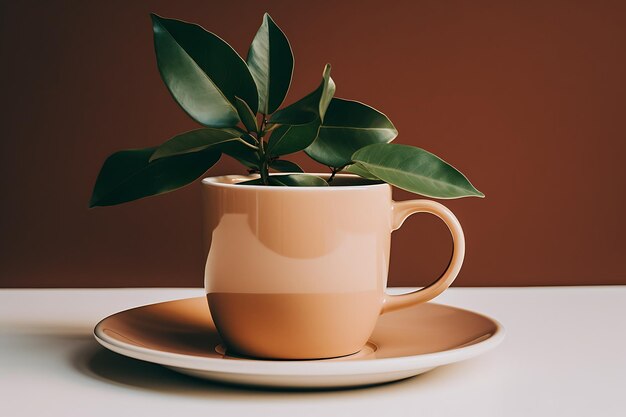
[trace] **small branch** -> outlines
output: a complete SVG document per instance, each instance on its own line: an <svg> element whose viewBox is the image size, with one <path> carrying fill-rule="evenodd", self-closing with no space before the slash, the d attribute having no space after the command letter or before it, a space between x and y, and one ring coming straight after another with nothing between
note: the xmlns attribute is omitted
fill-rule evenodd
<svg viewBox="0 0 626 417"><path fill-rule="evenodd" d="M258 145L259 141L256 135L256 134L257 133L253 134L249 132L247 132L241 137L252 141L255 145Z"/></svg>
<svg viewBox="0 0 626 417"><path fill-rule="evenodd" d="M269 133L271 132L280 126L280 124L275 124L273 123L268 125L270 126L265 129L265 133ZM269 123L266 123L266 127L268 124Z"/></svg>
<svg viewBox="0 0 626 417"><path fill-rule="evenodd" d="M265 132L265 128L267 124L267 115L265 114L261 114L261 124L259 128L259 137L265 136L263 135L267 132Z"/></svg>
<svg viewBox="0 0 626 417"><path fill-rule="evenodd" d="M328 166L331 170L331 175L327 181L328 183L332 182L332 181L337 173L343 170L346 166L346 165L339 167L336 168Z"/></svg>
<svg viewBox="0 0 626 417"><path fill-rule="evenodd" d="M254 150L259 150L259 147L258 147L247 142L241 138L238 138L237 140L245 145L250 148Z"/></svg>
<svg viewBox="0 0 626 417"><path fill-rule="evenodd" d="M328 183L332 182L335 176L341 169L342 168L336 169L338 168L329 167L331 170L331 175L328 179L327 181Z"/></svg>

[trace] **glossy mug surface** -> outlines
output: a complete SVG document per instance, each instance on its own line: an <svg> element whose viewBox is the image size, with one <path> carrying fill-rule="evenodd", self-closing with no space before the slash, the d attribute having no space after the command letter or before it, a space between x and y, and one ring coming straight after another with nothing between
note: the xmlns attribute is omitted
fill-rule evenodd
<svg viewBox="0 0 626 417"><path fill-rule="evenodd" d="M464 236L458 220L445 206L430 200L413 200L395 203L391 198L391 188L388 184L371 182L352 175L337 175L331 187L279 187L236 185L250 177L228 176L203 179L203 205L204 235L206 247L205 286L209 307L219 333L229 349L247 356L276 359L310 359L343 356L357 352L366 344L380 314L426 301L443 292L458 275L464 256ZM391 296L385 294L389 264L391 232L399 227L408 216L419 211L437 215L449 226L454 242L454 252L448 269L434 284L411 294Z"/></svg>

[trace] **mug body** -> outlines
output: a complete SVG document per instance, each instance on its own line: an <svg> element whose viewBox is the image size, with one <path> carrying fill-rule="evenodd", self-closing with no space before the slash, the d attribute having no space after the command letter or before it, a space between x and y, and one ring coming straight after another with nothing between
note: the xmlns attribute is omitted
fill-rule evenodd
<svg viewBox="0 0 626 417"><path fill-rule="evenodd" d="M391 188L388 184L375 183L350 175L336 175L331 187L289 187L237 185L251 177L228 176L203 179L203 212L206 255L205 287L211 315L227 349L252 357L281 359L307 359L337 357L357 352L364 346L373 330L382 307L387 279L392 225L391 208Z"/></svg>

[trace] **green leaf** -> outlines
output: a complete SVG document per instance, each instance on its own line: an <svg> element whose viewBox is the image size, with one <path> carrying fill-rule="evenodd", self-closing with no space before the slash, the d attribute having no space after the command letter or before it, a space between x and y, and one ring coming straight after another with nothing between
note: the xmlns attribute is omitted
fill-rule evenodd
<svg viewBox="0 0 626 417"><path fill-rule="evenodd" d="M240 135L236 130L232 129L203 128L183 133L176 136L167 141L158 147L151 157L150 162L166 157L183 154L201 151L209 147L223 143L233 141L238 141Z"/></svg>
<svg viewBox="0 0 626 417"><path fill-rule="evenodd" d="M264 185L263 182L262 178L258 178L254 179L241 182L236 183L236 185Z"/></svg>
<svg viewBox="0 0 626 417"><path fill-rule="evenodd" d="M203 151L160 159L153 162L148 162L155 148L148 148L144 149L118 151L109 157L103 165L96 181L90 203L90 207L114 205L153 195L160 194L174 190L190 183L201 176L219 160L221 153L213 149L208 149Z"/></svg>
<svg viewBox="0 0 626 417"><path fill-rule="evenodd" d="M195 120L204 125L212 127L227 127L236 125L239 119L235 106L235 96L241 97L255 113L258 106L258 96L255 83L246 64L233 48L215 34L206 31L200 26L172 19L168 19L152 14L155 50L159 69L162 78L173 97L184 110Z"/></svg>
<svg viewBox="0 0 626 417"><path fill-rule="evenodd" d="M438 157L422 149L410 146L397 144L373 144L356 151L352 157L353 161L379 179L408 191L430 197L447 199L471 196L484 197L484 195L473 186L465 176L453 167Z"/></svg>
<svg viewBox="0 0 626 417"><path fill-rule="evenodd" d="M275 156L284 155L300 151L308 147L314 141L318 134L319 126L318 121L304 125L281 125L273 131L269 139L268 144L267 151L270 155Z"/></svg>
<svg viewBox="0 0 626 417"><path fill-rule="evenodd" d="M270 185L283 186L328 186L328 183L323 179L319 177L313 175L307 174L289 174L287 175L271 175L269 178Z"/></svg>
<svg viewBox="0 0 626 417"><path fill-rule="evenodd" d="M239 117L246 128L250 132L258 132L259 129L257 121L256 116L252 111L245 101L236 96L236 101L235 106L237 110Z"/></svg>
<svg viewBox="0 0 626 417"><path fill-rule="evenodd" d="M388 117L379 111L365 104L355 101L338 98L333 98L327 110L326 115L316 140L304 151L313 159L325 165L336 168L345 166L351 162L352 153L365 146L376 143L386 143L391 141L396 137L398 132Z"/></svg>
<svg viewBox="0 0 626 417"><path fill-rule="evenodd" d="M328 184L323 178L308 174L289 174L285 175L271 175L269 178L269 186L298 186L307 187L328 186ZM261 178L254 179L238 183L238 185L264 185Z"/></svg>
<svg viewBox="0 0 626 417"><path fill-rule="evenodd" d="M245 145L239 141L234 141L230 142L225 142L217 146L218 149L229 156L235 159L244 165L249 169L256 170L260 170L260 159L257 151ZM250 144L254 144L254 139L250 136L244 134L241 139Z"/></svg>
<svg viewBox="0 0 626 417"><path fill-rule="evenodd" d="M302 173L304 172L300 166L293 162L286 160L282 160L278 159L273 161L269 164L269 167L281 172L291 172Z"/></svg>
<svg viewBox="0 0 626 417"><path fill-rule="evenodd" d="M373 180L378 180L378 178L373 175L360 165L357 163L350 165L343 169L342 172L346 172L348 173L355 174L363 178Z"/></svg>
<svg viewBox="0 0 626 417"><path fill-rule="evenodd" d="M285 35L272 19L269 14L265 13L262 24L257 32L247 55L247 63L256 84L259 96L259 112L266 115L274 113L279 108L288 92L291 83L294 61L290 44Z"/></svg>
<svg viewBox="0 0 626 417"><path fill-rule="evenodd" d="M330 75L331 66L327 64L324 69L321 83L317 89L298 101L274 113L270 119L270 123L290 125L300 125L309 123L319 119L323 121L327 109L335 91L335 84Z"/></svg>

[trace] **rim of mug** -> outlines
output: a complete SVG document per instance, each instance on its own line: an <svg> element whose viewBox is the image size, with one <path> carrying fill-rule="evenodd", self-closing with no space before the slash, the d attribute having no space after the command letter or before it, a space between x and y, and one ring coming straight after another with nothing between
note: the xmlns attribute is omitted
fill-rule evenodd
<svg viewBox="0 0 626 417"><path fill-rule="evenodd" d="M246 180L260 178L257 173L252 175L227 175L202 178L202 184L219 187L244 189L252 189L282 192L291 192L295 191L308 192L314 191L319 192L331 192L368 189L382 187L390 187L389 183L381 182L374 182L370 184L330 186L326 187L314 186L293 186L279 187L263 185L251 185L247 184L241 185L235 180ZM270 176L276 176L292 174L306 174L318 176L325 179L329 178L331 174L327 173L284 173L270 173ZM353 178L368 181L375 181L363 178L355 174L343 173L335 174L335 178Z"/></svg>

